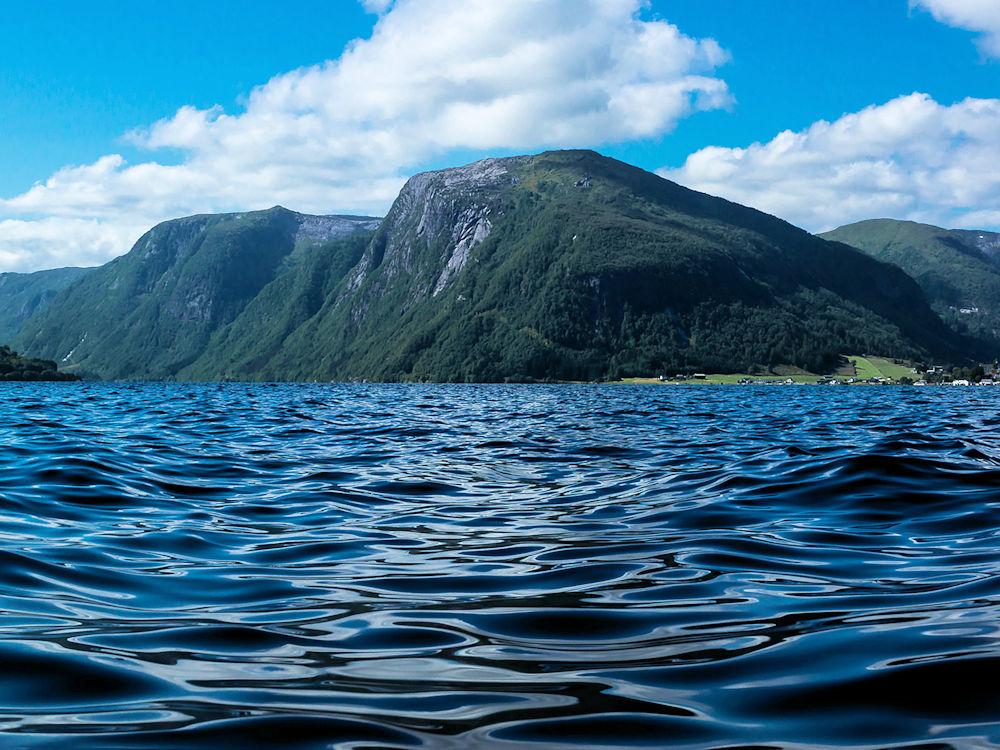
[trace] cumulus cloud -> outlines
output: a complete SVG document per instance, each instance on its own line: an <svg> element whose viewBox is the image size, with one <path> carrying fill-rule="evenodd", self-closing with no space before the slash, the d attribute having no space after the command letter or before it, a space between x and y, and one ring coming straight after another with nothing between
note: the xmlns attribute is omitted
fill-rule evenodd
<svg viewBox="0 0 1000 750"><path fill-rule="evenodd" d="M109 224L97 220L71 219L59 217L49 217L30 221L9 219L0 221L0 269L7 271L22 271L61 267L67 265L88 266L99 265L118 253L144 231L145 227L123 221Z"/></svg>
<svg viewBox="0 0 1000 750"><path fill-rule="evenodd" d="M938 21L953 26L981 33L978 43L979 48L985 55L1000 58L1000 2L996 0L911 0L911 6L922 8L930 12Z"/></svg>
<svg viewBox="0 0 1000 750"><path fill-rule="evenodd" d="M528 150L550 147L592 146L662 135L692 112L729 106L730 90L714 73L728 55L713 39L693 39L665 21L643 18L643 0L363 0L367 9L381 13L369 39L353 41L338 59L279 75L251 92L241 112L183 107L171 117L128 134L130 142L151 150L167 148L182 153L180 163L128 163L119 155L108 155L91 164L64 168L22 194L0 202L0 219L22 219L21 232L28 232L36 216L49 227L55 219L89 222L103 233L97 245L106 248L126 234L121 229L188 213L265 207L278 203L307 212L384 211L412 168L453 151ZM39 268L56 256L75 262L77 256L72 243L42 251L49 234L41 233L19 256L9 248L3 262Z"/></svg>
<svg viewBox="0 0 1000 750"><path fill-rule="evenodd" d="M799 132L784 131L767 143L756 143L744 148L709 147L692 154L681 168L660 170L660 174L687 186L764 210L811 230L820 231L862 219L881 217L908 219L952 227L990 229L1000 226L1000 99L968 99L950 106L941 105L927 95L916 93L842 117L834 122L820 121Z"/></svg>

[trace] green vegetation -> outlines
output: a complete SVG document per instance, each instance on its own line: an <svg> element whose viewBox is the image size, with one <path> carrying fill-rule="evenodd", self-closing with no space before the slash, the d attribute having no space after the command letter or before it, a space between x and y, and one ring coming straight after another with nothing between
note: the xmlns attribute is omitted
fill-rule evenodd
<svg viewBox="0 0 1000 750"><path fill-rule="evenodd" d="M974 367L953 368L951 372L947 374L943 374L929 377L928 380L932 382L945 382L957 380L967 380L977 383L983 380L985 376L985 372L983 367L978 365Z"/></svg>
<svg viewBox="0 0 1000 750"><path fill-rule="evenodd" d="M589 380L675 372L833 372L844 351L874 352L890 357L964 363L968 351L927 305L918 286L900 270L846 246L825 241L763 213L686 189L649 173L588 151L562 151L486 162L412 178L375 233L361 219L336 237L301 239L305 218L283 209L236 215L193 217L161 224L141 239L131 253L84 277L24 327L18 340L29 353L67 360L75 371L124 378L349 379L458 381Z"/></svg>
<svg viewBox="0 0 1000 750"><path fill-rule="evenodd" d="M0 381L57 381L78 380L76 376L58 371L55 362L46 360L25 358L13 351L7 346L0 346Z"/></svg>
<svg viewBox="0 0 1000 750"><path fill-rule="evenodd" d="M857 382L879 379L896 382L912 382L919 377L912 365L880 357L865 357L857 355L850 355L842 358L841 365L835 370L834 374L801 372L741 373L708 373L703 377L679 379L675 377L669 377L665 380L652 377L642 377L624 378L617 382L629 384L666 383L675 384L680 383L694 385L702 384L717 385L734 385L749 381L756 383L784 383L790 380L794 383L814 384L820 381L837 380L842 383ZM972 369L956 369L960 378L964 372L976 372ZM977 368L981 376L983 368ZM779 371L785 368L773 368Z"/></svg>
<svg viewBox="0 0 1000 750"><path fill-rule="evenodd" d="M951 347L949 333L924 302L917 286L902 273L845 247L832 246L765 214L687 190L648 173L589 152L557 152L491 163L487 178L475 177L476 166L412 179L360 260L314 315L284 337L281 347L265 358L256 343L263 335L247 336L239 319L182 376L199 377L485 381L546 379L585 380L675 371L753 371L791 364L809 372L834 368L842 351L875 351L901 357L961 357ZM453 255L456 237L470 232L478 216L490 216L491 231L436 295L443 267ZM236 352L226 342L242 341Z"/></svg>
<svg viewBox="0 0 1000 750"><path fill-rule="evenodd" d="M861 222L843 227L822 235L826 239L845 243L861 250L880 260L897 265L918 282L935 310L951 329L960 334L972 336L984 342L979 356L993 358L1000 347L1000 254L987 254L1000 245L992 233L953 231L913 222L882 219Z"/></svg>
<svg viewBox="0 0 1000 750"><path fill-rule="evenodd" d="M882 377L880 370L874 364L864 357L855 356L848 358L854 369L854 377L867 380L868 379Z"/></svg>
<svg viewBox="0 0 1000 750"><path fill-rule="evenodd" d="M889 359L878 357L870 357L852 356L848 358L855 370L855 377L863 379L878 378L884 378L894 380L898 380L905 377L913 378L915 374L912 367L895 362Z"/></svg>
<svg viewBox="0 0 1000 750"><path fill-rule="evenodd" d="M511 176L492 194L468 185L463 196L450 195L438 185L435 199L486 203L498 219L489 235L443 294L429 295L454 232L453 222L418 237L415 228L427 212L418 184L409 186L372 245L370 265L356 290L307 327L304 341L337 342L332 348L339 355L320 376L436 380L562 379L584 380L673 371L742 372L788 364L816 372L834 367L841 351L873 351L903 357L950 354L947 331L927 307L915 283L897 270L871 261L862 254L827 244L771 216L688 190L630 166L587 152L554 152L510 163ZM271 372L303 372L296 344ZM409 263L408 274L397 273L403 255ZM306 362L324 361L317 350Z"/></svg>
<svg viewBox="0 0 1000 750"><path fill-rule="evenodd" d="M172 378L203 354L213 334L234 320L276 278L301 266L301 256L312 252L321 257L344 236L365 231L374 222L368 217L308 217L277 207L267 211L190 217L160 224L141 238L131 252L82 277L40 314L26 322L15 342L27 352L68 362L65 369L106 378ZM310 304L310 290L305 290L304 297L279 301L261 314L276 325L297 304Z"/></svg>
<svg viewBox="0 0 1000 750"><path fill-rule="evenodd" d="M258 372L282 351L287 339L322 310L341 282L361 257L371 236L368 231L360 231L352 236L300 250L289 257L273 281L266 285L232 322L220 328L208 343L201 357L180 373L184 378L211 379L221 376L228 377L247 376ZM304 368L293 375L273 374L272 379L309 379L309 371Z"/></svg>
<svg viewBox="0 0 1000 750"><path fill-rule="evenodd" d="M45 309L57 295L86 273L92 269L71 267L30 273L0 273L0 341L12 341L26 321L33 315Z"/></svg>

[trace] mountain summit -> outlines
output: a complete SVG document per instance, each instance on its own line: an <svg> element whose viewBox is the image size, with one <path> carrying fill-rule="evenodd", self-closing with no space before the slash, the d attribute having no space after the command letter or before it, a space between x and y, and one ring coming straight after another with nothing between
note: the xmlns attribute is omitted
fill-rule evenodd
<svg viewBox="0 0 1000 750"><path fill-rule="evenodd" d="M21 338L31 353L48 355L104 376L139 377L313 379L349 378L484 381L537 378L586 379L691 368L731 371L785 364L816 370L832 367L841 353L867 351L902 357L961 357L950 332L928 306L917 284L900 270L842 244L822 240L767 214L687 189L645 171L589 151L560 151L492 160L411 177L382 222L344 218L352 231L301 242L304 218L277 208L245 219L201 217L163 224L141 240L129 255L84 278L30 324Z"/></svg>

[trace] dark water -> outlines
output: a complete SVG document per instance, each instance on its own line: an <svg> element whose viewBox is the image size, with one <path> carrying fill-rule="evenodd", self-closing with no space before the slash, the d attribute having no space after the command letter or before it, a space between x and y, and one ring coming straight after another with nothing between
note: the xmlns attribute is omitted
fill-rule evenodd
<svg viewBox="0 0 1000 750"><path fill-rule="evenodd" d="M1000 742L1000 389L308 386L54 384L4 386L0 393L0 747L590 748L595 747L989 747Z"/></svg>

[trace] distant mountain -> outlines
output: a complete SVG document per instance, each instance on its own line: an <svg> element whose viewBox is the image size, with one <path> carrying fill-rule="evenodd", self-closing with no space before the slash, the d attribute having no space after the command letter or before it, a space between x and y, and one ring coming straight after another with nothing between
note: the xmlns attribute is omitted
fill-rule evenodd
<svg viewBox="0 0 1000 750"><path fill-rule="evenodd" d="M266 211L196 216L165 222L146 233L127 254L87 274L24 325L17 339L18 345L31 354L57 360L63 369L108 378L170 378L200 356L213 333L233 320L276 276L301 263L303 258L356 233L369 231L380 223L376 218L347 216L308 216L277 207Z"/></svg>
<svg viewBox="0 0 1000 750"><path fill-rule="evenodd" d="M992 261L1000 265L1000 233L994 232L975 230L951 230L954 234L962 239L968 244L976 248Z"/></svg>
<svg viewBox="0 0 1000 750"><path fill-rule="evenodd" d="M26 326L21 338L27 350L104 377L429 380L582 379L692 369L740 371L783 364L815 370L832 369L841 353L855 352L956 361L966 358L968 342L952 334L930 308L916 283L900 270L842 244L825 241L766 214L684 188L652 174L589 151L564 151L481 162L410 178L383 222L343 218L342 230L303 235L306 218L281 209L252 214L184 219L159 226L140 240L130 254L87 276Z"/></svg>
<svg viewBox="0 0 1000 750"><path fill-rule="evenodd" d="M28 273L0 273L0 345L12 341L28 318L44 309L58 294L91 269L85 268L69 267L65 268Z"/></svg>
<svg viewBox="0 0 1000 750"><path fill-rule="evenodd" d="M878 259L898 266L918 282L938 314L956 332L971 335L1000 347L1000 234L982 231L950 230L915 222L880 219L848 225L822 235L826 239L839 241L858 248Z"/></svg>

